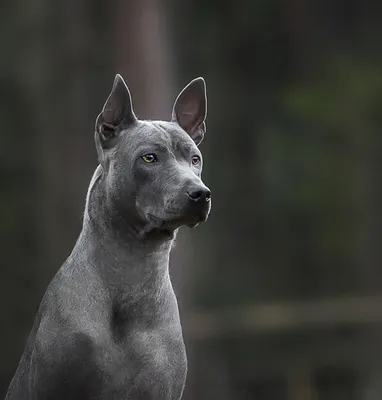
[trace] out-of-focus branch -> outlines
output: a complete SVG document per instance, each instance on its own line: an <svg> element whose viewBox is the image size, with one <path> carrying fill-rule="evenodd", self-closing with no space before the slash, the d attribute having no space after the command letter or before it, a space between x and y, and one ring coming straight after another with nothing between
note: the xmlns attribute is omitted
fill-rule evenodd
<svg viewBox="0 0 382 400"><path fill-rule="evenodd" d="M314 328L331 328L341 326L359 325L373 323L382 323L382 297L359 297L306 302L290 302L268 303L221 311L200 312L192 314L183 323L184 329L191 338L198 339L207 339L230 335L248 333L254 334L261 333L274 333L291 330Z"/></svg>

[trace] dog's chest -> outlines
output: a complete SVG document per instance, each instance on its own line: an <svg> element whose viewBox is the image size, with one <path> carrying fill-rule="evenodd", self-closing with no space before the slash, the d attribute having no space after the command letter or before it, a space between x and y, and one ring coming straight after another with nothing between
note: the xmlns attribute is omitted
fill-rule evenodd
<svg viewBox="0 0 382 400"><path fill-rule="evenodd" d="M107 376L112 378L112 390L125 395L134 400L152 400L156 399L177 400L181 397L186 376L187 364L185 349L181 334L172 330L154 329L152 330L136 330L128 334L125 339L119 343L115 343L104 359L103 364L107 366ZM106 384L106 392L110 387Z"/></svg>

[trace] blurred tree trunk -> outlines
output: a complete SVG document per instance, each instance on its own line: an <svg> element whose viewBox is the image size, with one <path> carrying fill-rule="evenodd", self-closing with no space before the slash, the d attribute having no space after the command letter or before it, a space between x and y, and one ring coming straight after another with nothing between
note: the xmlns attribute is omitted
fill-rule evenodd
<svg viewBox="0 0 382 400"><path fill-rule="evenodd" d="M378 134L376 128L363 129L370 124L364 122L359 124L352 120L353 133L350 126L348 132L352 132L353 160L354 175L353 193L355 216L354 230L355 234L354 256L359 280L359 289L363 294L372 295L381 293L382 281L381 267L382 263L382 256L380 243L381 229L379 197L381 174L380 148L378 144ZM367 326L363 332L360 342L368 356L368 364L364 373L366 377L362 400L374 400L382 397L382 350L380 334L375 326Z"/></svg>
<svg viewBox="0 0 382 400"><path fill-rule="evenodd" d="M45 17L41 24L46 30L42 29L41 35L38 39L36 53L41 62L35 71L36 75L32 77L36 99L38 119L40 126L36 158L40 177L39 193L40 199L38 203L39 211L36 215L37 226L40 226L43 264L47 269L47 280L54 273L69 254L80 231L86 188L96 161L93 143L93 121L95 117L91 111L92 97L89 89L93 83L90 79L91 75L87 69L92 35L89 15L87 11L89 7L89 0L68 0L52 6L46 4L43 10ZM50 24L56 27L55 32L49 32Z"/></svg>
<svg viewBox="0 0 382 400"><path fill-rule="evenodd" d="M354 210L356 211L355 226L356 237L355 256L359 278L360 288L364 294L376 294L380 293L382 285L382 274L381 270L382 256L380 243L381 223L379 216L379 192L380 194L379 184L381 176L380 148L378 145L378 134L375 128L371 127L365 130L365 123L357 123L354 120L352 125L353 129L352 136L354 179L354 191L353 195L354 201Z"/></svg>
<svg viewBox="0 0 382 400"><path fill-rule="evenodd" d="M315 23L315 19L317 16L313 9L314 3L301 0L284 0L284 5L286 25L289 36L289 41L291 49L291 69L293 74L300 79L309 73L312 61L312 57L316 48L312 45L314 37L314 33L317 33L317 28Z"/></svg>
<svg viewBox="0 0 382 400"><path fill-rule="evenodd" d="M312 371L308 364L304 363L295 363L298 365L293 365L287 373L287 400L318 400L317 394L314 388L314 385L312 381Z"/></svg>
<svg viewBox="0 0 382 400"><path fill-rule="evenodd" d="M139 118L162 119L168 120L171 115L172 105L174 94L174 68L169 46L170 42L167 27L167 21L165 9L161 0L116 0L115 15L115 52L117 72L121 73L125 78L128 85L132 92L134 106Z"/></svg>

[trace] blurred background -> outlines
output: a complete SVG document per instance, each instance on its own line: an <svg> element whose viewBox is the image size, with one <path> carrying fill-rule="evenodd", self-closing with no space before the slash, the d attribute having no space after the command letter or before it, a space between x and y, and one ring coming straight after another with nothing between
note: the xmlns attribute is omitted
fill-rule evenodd
<svg viewBox="0 0 382 400"><path fill-rule="evenodd" d="M20 358L36 312L48 282L71 251L80 230L86 190L97 161L93 142L94 122L110 90L116 71L124 76L132 92L135 111L140 118L169 118L175 96L194 76L205 76L208 90L207 136L201 147L205 158L204 179L213 191L213 206L209 221L195 230L182 229L172 260L172 273L179 300L189 358L189 372L184 400L381 400L382 392L382 122L382 2L363 0L92 0L13 0L0 2L0 239L1 245L0 272L0 396L5 393Z"/></svg>

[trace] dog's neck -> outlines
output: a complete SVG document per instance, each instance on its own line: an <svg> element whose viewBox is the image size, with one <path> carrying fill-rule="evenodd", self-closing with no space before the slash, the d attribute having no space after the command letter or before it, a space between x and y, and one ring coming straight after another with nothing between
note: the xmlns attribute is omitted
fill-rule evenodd
<svg viewBox="0 0 382 400"><path fill-rule="evenodd" d="M112 296L126 301L126 296L135 301L141 296L155 296L158 291L164 283L169 281L169 258L174 235L170 235L151 231L145 232L144 227L137 229L135 224L130 225L125 221L112 221L101 205L102 199L102 171L99 166L93 176L88 192L84 217L83 228L75 249L88 258L102 280L107 284Z"/></svg>

